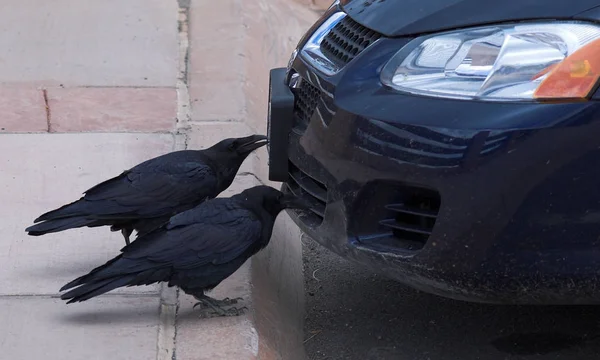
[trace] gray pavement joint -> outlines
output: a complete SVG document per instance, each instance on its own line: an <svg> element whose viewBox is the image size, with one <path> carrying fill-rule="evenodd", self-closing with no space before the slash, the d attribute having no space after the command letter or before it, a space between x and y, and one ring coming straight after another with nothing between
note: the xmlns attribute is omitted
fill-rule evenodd
<svg viewBox="0 0 600 360"><path fill-rule="evenodd" d="M52 132L51 117L50 107L49 104L47 91L46 89L42 89L42 94L44 102L46 115L47 132Z"/></svg>
<svg viewBox="0 0 600 360"><path fill-rule="evenodd" d="M177 334L176 320L179 307L179 301L178 297L179 291L174 287L167 287L169 286L163 282L161 289L161 297L157 345L157 360L175 360L176 342L176 332Z"/></svg>
<svg viewBox="0 0 600 360"><path fill-rule="evenodd" d="M188 72L189 50L189 34L188 30L189 8L189 0L187 6L188 7L182 7L181 1L178 10L178 49L179 53L178 68L178 76L176 85L177 89L177 120L176 129L186 131L190 129L188 123L191 118L191 105L188 84Z"/></svg>

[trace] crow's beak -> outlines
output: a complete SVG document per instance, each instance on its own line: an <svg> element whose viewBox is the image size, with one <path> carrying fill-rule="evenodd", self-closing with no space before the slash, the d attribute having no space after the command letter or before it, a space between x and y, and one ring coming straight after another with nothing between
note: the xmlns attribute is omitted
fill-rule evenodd
<svg viewBox="0 0 600 360"><path fill-rule="evenodd" d="M293 209L304 210L309 211L311 208L311 204L307 201L292 194L286 194L281 201L282 205L289 209Z"/></svg>
<svg viewBox="0 0 600 360"><path fill-rule="evenodd" d="M267 136L261 135L252 135L247 137L238 139L240 144L238 148L238 152L242 154L246 154L251 152L267 144L268 140L267 141Z"/></svg>

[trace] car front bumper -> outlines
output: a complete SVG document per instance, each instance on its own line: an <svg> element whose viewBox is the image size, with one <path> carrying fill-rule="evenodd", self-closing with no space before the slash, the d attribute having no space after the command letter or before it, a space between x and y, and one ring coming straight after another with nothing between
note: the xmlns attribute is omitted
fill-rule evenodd
<svg viewBox="0 0 600 360"><path fill-rule="evenodd" d="M552 104L514 104L434 99L400 94L382 87L378 80L378 70L403 39L385 39L373 46L370 57L357 57L343 72L330 77L324 76L299 56L292 62L290 74L273 86L281 89L294 85L295 101L292 118L271 118L270 123L287 122L289 138L271 144L270 153L284 154L290 161L285 165L271 164L275 173L290 173L282 187L313 202L315 211L310 214L291 213L293 219L307 234L329 249L421 290L461 300L500 303L578 304L600 303L600 291L596 290L600 277L600 186L600 104L595 102ZM291 75L301 84L290 84Z"/></svg>

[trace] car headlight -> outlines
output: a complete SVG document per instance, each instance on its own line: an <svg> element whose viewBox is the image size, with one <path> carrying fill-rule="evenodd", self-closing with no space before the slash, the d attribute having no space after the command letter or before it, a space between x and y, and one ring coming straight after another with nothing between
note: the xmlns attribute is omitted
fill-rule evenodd
<svg viewBox="0 0 600 360"><path fill-rule="evenodd" d="M519 101L551 99L585 99L593 92L600 76L600 27L586 23L561 22L557 23L537 23L489 26L449 32L420 37L412 41L397 53L382 69L381 78L382 83L399 91L436 97L486 100Z"/></svg>

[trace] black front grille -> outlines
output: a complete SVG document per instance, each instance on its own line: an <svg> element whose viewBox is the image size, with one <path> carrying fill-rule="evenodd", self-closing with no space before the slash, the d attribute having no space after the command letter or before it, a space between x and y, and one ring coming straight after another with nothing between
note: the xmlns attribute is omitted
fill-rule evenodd
<svg viewBox="0 0 600 360"><path fill-rule="evenodd" d="M347 16L346 16L326 35L320 45L321 52L330 60L340 67L342 67L351 61L366 48L381 37L382 35L361 25Z"/></svg>
<svg viewBox="0 0 600 360"><path fill-rule="evenodd" d="M294 114L296 118L294 125L295 128L305 131L317 106L318 101L321 95L321 91L306 80L301 80L299 87L291 89L295 96L294 109Z"/></svg>
<svg viewBox="0 0 600 360"><path fill-rule="evenodd" d="M440 209L440 200L438 194L434 194L415 193L402 202L389 204L384 206L387 213L386 217L379 221L379 225L391 231L394 237L403 242L408 250L420 250L425 244L432 232Z"/></svg>
<svg viewBox="0 0 600 360"><path fill-rule="evenodd" d="M315 217L315 225L319 225L323 221L327 198L327 188L325 184L315 179L302 171L291 162L289 162L289 179L285 184L288 190L295 195L304 199L311 204L311 210Z"/></svg>
<svg viewBox="0 0 600 360"><path fill-rule="evenodd" d="M377 251L417 251L423 248L431 235L437 219L441 204L440 194L436 190L393 182L378 180L366 184L360 192L354 203L349 224L349 230L362 245Z"/></svg>

